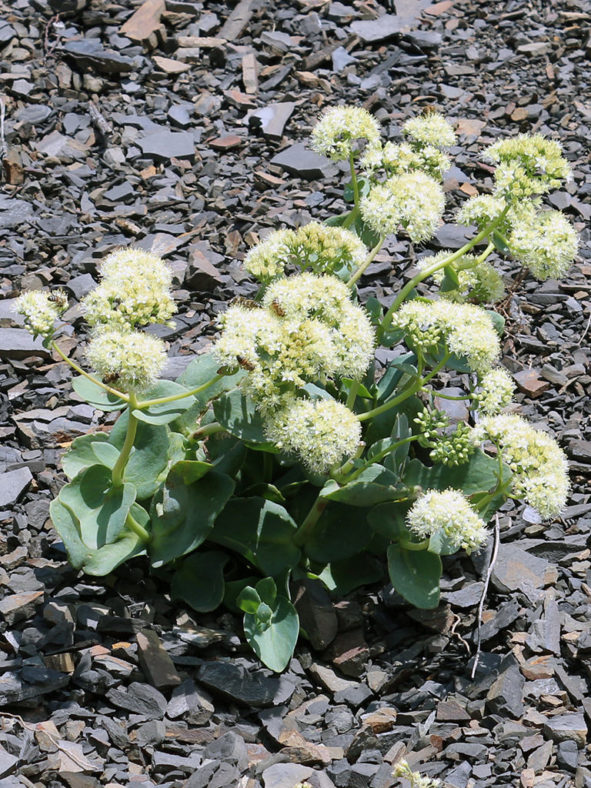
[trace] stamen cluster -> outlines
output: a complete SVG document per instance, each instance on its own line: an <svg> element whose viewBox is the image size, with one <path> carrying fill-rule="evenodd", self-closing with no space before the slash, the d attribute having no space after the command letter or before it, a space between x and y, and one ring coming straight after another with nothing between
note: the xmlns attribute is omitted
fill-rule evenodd
<svg viewBox="0 0 591 788"><path fill-rule="evenodd" d="M312 146L317 152L330 158L335 161L346 160L351 154L356 155L359 149L358 145L360 140L370 143L378 142L380 134L378 121L368 112L364 109L352 106L337 106L327 110L314 128L312 134Z"/></svg>
<svg viewBox="0 0 591 788"><path fill-rule="evenodd" d="M50 295L41 291L29 291L19 296L16 300L14 307L15 311L23 316L26 329L35 337L40 336L48 340L53 335L55 322L67 307L67 298L63 291L56 291Z"/></svg>
<svg viewBox="0 0 591 788"><path fill-rule="evenodd" d="M424 353L437 352L438 346L443 345L452 353L465 359L470 370L482 374L486 373L500 356L499 338L489 315L481 308L468 304L457 304L446 301L426 301L417 299L406 303L393 317L392 326L405 331L405 340L409 346Z"/></svg>
<svg viewBox="0 0 591 788"><path fill-rule="evenodd" d="M543 194L559 186L562 181L571 175L570 165L563 156L560 144L539 134L530 135L522 134L515 137L499 141L488 148L486 154L488 159L498 164L495 174L495 179L498 191L508 199L512 201L539 194Z"/></svg>
<svg viewBox="0 0 591 788"><path fill-rule="evenodd" d="M474 401L477 405L479 411L488 416L494 416L498 414L506 407L510 404L515 390L515 385L510 375L504 367L498 367L491 370L484 375L480 381L479 386L479 391L474 398Z"/></svg>
<svg viewBox="0 0 591 788"><path fill-rule="evenodd" d="M536 429L520 416L502 414L483 419L473 430L473 440L478 444L490 440L501 452L503 460L512 471L512 490L515 497L524 499L544 517L548 517L558 514L565 505L569 487L568 474L568 465L565 455L554 439L543 432Z"/></svg>
<svg viewBox="0 0 591 788"><path fill-rule="evenodd" d="M459 490L450 489L443 491L430 490L420 496L415 502L407 514L406 522L411 532L421 539L426 539L440 531L454 544L469 551L477 549L486 541L487 535L485 525L463 494Z"/></svg>

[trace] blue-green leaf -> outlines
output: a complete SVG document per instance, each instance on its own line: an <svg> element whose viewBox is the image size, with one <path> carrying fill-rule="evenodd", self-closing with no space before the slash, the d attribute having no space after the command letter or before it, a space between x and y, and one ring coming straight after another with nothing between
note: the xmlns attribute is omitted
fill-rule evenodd
<svg viewBox="0 0 591 788"><path fill-rule="evenodd" d="M439 556L430 552L404 549L397 544L392 544L387 549L388 571L390 580L395 589L409 602L416 607L423 609L431 609L438 606L440 594L440 581L442 570L441 560Z"/></svg>
<svg viewBox="0 0 591 788"><path fill-rule="evenodd" d="M72 387L76 393L94 407L105 412L117 410L121 410L127 407L127 402L111 394L84 376L81 375L72 379Z"/></svg>
<svg viewBox="0 0 591 788"><path fill-rule="evenodd" d="M223 602L224 592L224 568L229 560L229 556L219 551L196 551L184 558L175 572L171 584L171 590L173 598L181 599L198 612L209 612L214 610Z"/></svg>
<svg viewBox="0 0 591 788"><path fill-rule="evenodd" d="M278 596L274 608L262 603L255 614L245 613L244 618L244 630L247 641L262 663L275 672L281 672L286 668L293 654L299 633L299 620L296 610L290 601L285 596Z"/></svg>

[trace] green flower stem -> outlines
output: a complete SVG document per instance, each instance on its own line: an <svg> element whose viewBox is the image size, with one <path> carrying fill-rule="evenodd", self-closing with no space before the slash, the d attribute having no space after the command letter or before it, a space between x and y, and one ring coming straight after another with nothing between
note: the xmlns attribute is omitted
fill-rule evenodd
<svg viewBox="0 0 591 788"><path fill-rule="evenodd" d="M129 397L129 418L125 440L118 459L112 471L112 480L113 486L118 487L123 484L123 476L136 436L138 424L137 418L133 415L133 411L137 406L137 399L135 393L130 392Z"/></svg>
<svg viewBox="0 0 591 788"><path fill-rule="evenodd" d="M429 545L429 539L424 540L420 542L412 542L405 539L400 539L398 542L400 546L404 549L414 551L422 551L427 549Z"/></svg>
<svg viewBox="0 0 591 788"><path fill-rule="evenodd" d="M343 222L341 226L345 229L350 228L355 222L360 215L360 211L358 207L354 207Z"/></svg>
<svg viewBox="0 0 591 788"><path fill-rule="evenodd" d="M356 173L355 166L353 151L351 150L349 154L349 162L351 177L352 186L354 195L354 207L359 210L360 197L359 186Z"/></svg>
<svg viewBox="0 0 591 788"><path fill-rule="evenodd" d="M57 344L55 341L52 341L51 348L70 366L77 372L89 380L109 393L127 402L129 401L129 396L122 392L107 385L100 380L85 371L75 362L68 357Z"/></svg>
<svg viewBox="0 0 591 788"><path fill-rule="evenodd" d="M293 536L293 542L298 546L302 546L313 529L327 506L329 502L319 495L316 501L308 513L306 517Z"/></svg>
<svg viewBox="0 0 591 788"><path fill-rule="evenodd" d="M421 437L420 435L414 435L391 444L387 447L373 456L353 473L350 476L342 478L342 483L348 483L353 481L369 467L379 461L399 447L406 444L414 441Z"/></svg>
<svg viewBox="0 0 591 788"><path fill-rule="evenodd" d="M427 376L420 378L413 384L396 397L380 406L357 416L361 422L372 418L385 412L399 404L422 389L445 365L451 356L451 353L447 353L444 357L433 369Z"/></svg>
<svg viewBox="0 0 591 788"><path fill-rule="evenodd" d="M217 374L210 380L200 386L182 393L165 397L137 402L136 408L142 410L152 406L164 404L182 399L199 393L205 390L225 376L221 374Z"/></svg>
<svg viewBox="0 0 591 788"><path fill-rule="evenodd" d="M373 248L364 262L356 271L347 282L347 286L352 287L359 279L372 262L380 250L386 237L383 234L379 239L377 244Z"/></svg>
<svg viewBox="0 0 591 788"><path fill-rule="evenodd" d="M494 251L495 247L494 242L489 242L489 243L483 253L477 258L476 263L477 264L484 262L489 255Z"/></svg>
<svg viewBox="0 0 591 788"><path fill-rule="evenodd" d="M129 513L126 520L126 527L137 535L141 540L145 542L149 542L151 538L149 533L141 524L137 522L133 516Z"/></svg>
<svg viewBox="0 0 591 788"><path fill-rule="evenodd" d="M385 315L380 327L379 334L382 335L390 326L393 314L399 307L413 289L424 280L440 269L460 258L468 252L476 245L489 236L502 221L510 207L507 206L495 220L485 227L473 238L466 244L450 256L424 269L417 274L401 289L393 303Z"/></svg>
<svg viewBox="0 0 591 788"><path fill-rule="evenodd" d="M469 395L455 396L444 394L438 391L433 391L433 395L438 398L455 401L469 400L473 398Z"/></svg>
<svg viewBox="0 0 591 788"><path fill-rule="evenodd" d="M360 381L354 380L351 385L348 394L346 402L346 407L351 410L353 409L360 385Z"/></svg>
<svg viewBox="0 0 591 788"><path fill-rule="evenodd" d="M191 439L195 440L222 432L226 431L224 427L217 422L212 422L208 424L200 427L195 431L191 435Z"/></svg>

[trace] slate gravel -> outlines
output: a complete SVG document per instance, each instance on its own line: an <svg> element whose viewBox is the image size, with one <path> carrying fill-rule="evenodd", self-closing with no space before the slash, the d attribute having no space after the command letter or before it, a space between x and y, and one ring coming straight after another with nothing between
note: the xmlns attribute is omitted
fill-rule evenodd
<svg viewBox="0 0 591 788"><path fill-rule="evenodd" d="M252 0L230 4L189 0L103 1L94 0L3 0L0 18L2 188L0 196L0 585L0 781L2 786L178 788L290 788L304 779L315 788L390 788L392 764L405 754L412 766L454 788L590 786L591 524L591 445L589 388L591 171L587 145L591 133L589 7L585 0L440 0L268 3ZM95 412L71 392L71 374L11 317L10 302L21 290L63 285L73 297L68 317L83 331L78 301L93 286L99 259L117 246L134 244L162 255L172 265L180 313L176 328L158 330L171 345L171 377L212 340L216 317L230 298L255 292L240 263L249 247L276 226L292 227L339 212L338 167L308 149L309 132L323 107L352 101L372 110L392 139L399 139L401 122L431 103L455 121L462 141L445 183L449 212L431 248L460 247L466 231L451 224L458 204L491 183L491 170L478 155L483 146L507 133L538 131L561 138L574 178L550 198L581 231L581 256L563 281L517 283L502 307L507 321L503 360L517 382L520 413L555 434L571 458L572 493L563 517L545 524L528 508L507 506L500 519L502 546L484 607L481 652L473 678L478 606L490 553L446 559L441 607L436 611L412 611L390 587L365 589L336 605L312 587L300 599L311 641L301 643L287 673L278 678L262 668L240 642L240 621L227 614L202 616L173 603L140 559L104 582L74 573L48 520L48 503L63 482L59 453L74 437L113 419ZM361 282L362 293L389 303L422 251L392 237ZM80 362L84 349L67 336L62 345ZM520 270L504 263L509 282Z"/></svg>

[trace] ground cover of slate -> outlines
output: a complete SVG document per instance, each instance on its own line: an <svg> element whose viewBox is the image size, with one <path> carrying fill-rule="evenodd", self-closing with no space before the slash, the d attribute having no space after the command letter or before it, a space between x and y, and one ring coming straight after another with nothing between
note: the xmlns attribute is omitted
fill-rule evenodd
<svg viewBox="0 0 591 788"><path fill-rule="evenodd" d="M589 7L584 0L442 0L264 2L241 0L237 5L187 0L5 0L0 3L0 137L2 164L0 199L0 719L0 786L286 788L307 780L314 788L386 788L397 785L391 766L404 754L413 768L456 788L495 786L591 786L591 752L589 747L591 660L591 496L587 487L591 464L589 344L591 315L589 230L591 178L587 143L591 135ZM501 135L538 131L560 138L575 177L550 199L581 232L581 255L564 280L539 283L506 266L504 363L516 380L520 413L555 435L571 459L572 494L563 516L543 525L532 509L504 507L500 519L501 543L482 613L481 654L473 679L479 605L493 544L477 555L446 558L441 603L435 611L411 610L389 586L366 587L337 603L308 587L298 610L310 638L302 641L284 675L264 670L243 644L240 620L229 613L200 615L173 601L140 558L102 581L72 571L48 517L49 502L64 482L59 456L74 438L112 421L72 393L70 372L14 321L12 301L21 290L61 285L71 297L69 316L83 336L79 300L94 286L99 259L118 246L135 245L162 255L172 266L180 311L174 328L159 328L172 357L166 373L173 377L215 337L215 320L231 298L255 292L240 263L249 247L272 228L293 227L340 212L340 170L307 148L310 130L323 108L346 101L371 110L394 140L404 120L432 104L452 120L460 136L453 167L446 175L447 221L426 249L460 248L466 236L451 220L460 203L491 183L491 170L478 153ZM423 250L392 236L361 281L361 292L389 304ZM67 335L60 344L80 362L83 346Z"/></svg>

